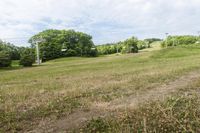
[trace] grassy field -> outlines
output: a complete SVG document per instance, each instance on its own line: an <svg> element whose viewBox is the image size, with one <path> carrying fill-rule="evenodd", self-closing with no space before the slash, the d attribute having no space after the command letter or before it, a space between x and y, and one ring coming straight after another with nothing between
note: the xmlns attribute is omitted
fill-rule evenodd
<svg viewBox="0 0 200 133"><path fill-rule="evenodd" d="M194 47L181 47L151 50L147 51L143 51L137 54L116 55L93 58L80 58L76 57L70 58L64 58L51 61L45 63L40 66L36 66L29 68L22 68L17 66L13 69L0 69L0 132L59 132L63 131L86 132L171 132L175 131L186 132L200 132L199 88L200 84L200 47L196 46Z"/></svg>

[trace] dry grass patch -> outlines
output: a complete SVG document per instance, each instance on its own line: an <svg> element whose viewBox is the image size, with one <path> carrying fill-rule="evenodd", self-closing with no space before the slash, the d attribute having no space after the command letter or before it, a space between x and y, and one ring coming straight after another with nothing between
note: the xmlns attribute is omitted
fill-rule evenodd
<svg viewBox="0 0 200 133"><path fill-rule="evenodd" d="M137 55L132 54L128 55L102 57L94 58L72 58L60 59L48 62L38 67L13 70L12 71L6 70L0 72L0 109L1 113L0 122L0 128L4 131L20 131L31 130L37 127L42 120L49 119L53 121L58 120L62 116L66 118L76 112L84 110L92 111L95 107L100 109L119 99L133 97L143 94L149 90L161 85L166 84L189 72L199 69L200 63L200 54L197 54L200 50L194 48L193 53L186 48L181 48L184 53L181 57L180 54L176 57L176 53L181 51L178 49L170 49L165 51L163 57L161 58L163 51L154 51L145 53L141 53Z"/></svg>

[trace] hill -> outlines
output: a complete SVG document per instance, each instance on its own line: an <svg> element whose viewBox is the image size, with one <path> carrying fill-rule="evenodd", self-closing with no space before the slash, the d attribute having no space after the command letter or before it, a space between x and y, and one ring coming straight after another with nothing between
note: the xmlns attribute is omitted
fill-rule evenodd
<svg viewBox="0 0 200 133"><path fill-rule="evenodd" d="M200 47L197 46L193 47L179 46L164 49L152 50L145 52L141 52L137 54L116 55L93 58L78 58L80 57L65 58L49 61L40 66L29 68L21 68L10 70L0 70L0 131L5 132L26 132L30 131L35 132L50 132L73 131L77 132L81 131L86 132L118 132L122 131L129 132L145 132L149 131L166 132L175 131L188 132L196 132L200 130L199 90L200 84Z"/></svg>

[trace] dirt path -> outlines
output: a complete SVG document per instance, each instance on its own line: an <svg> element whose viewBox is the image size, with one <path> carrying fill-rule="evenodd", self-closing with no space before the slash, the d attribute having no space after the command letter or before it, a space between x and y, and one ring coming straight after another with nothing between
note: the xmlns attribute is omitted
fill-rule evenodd
<svg viewBox="0 0 200 133"><path fill-rule="evenodd" d="M114 110L118 109L127 108L135 108L140 104L150 101L160 100L164 99L163 100L172 93L177 91L182 88L186 87L191 84L196 80L199 80L200 78L200 70L192 72L191 72L186 75L183 76L177 79L176 80L164 85L158 87L150 90L148 91L143 91L143 93L141 93L133 97L134 96L131 96L127 98L122 99L118 99L114 101L109 105L108 106L109 108Z"/></svg>
<svg viewBox="0 0 200 133"><path fill-rule="evenodd" d="M69 116L69 117L54 121L49 123L47 122L43 125L38 126L38 128L31 132L59 132L67 131L71 129L77 128L84 124L87 121L97 117L103 117L108 116L110 112L113 112L120 109L131 108L135 108L139 105L144 103L148 101L151 101L161 99L161 100L165 98L171 94L172 93L177 91L182 88L183 88L192 83L196 80L200 80L200 70L198 71L191 72L169 83L139 94L135 96L126 97L122 99L117 99L108 103L96 103L91 107L89 111L82 111L80 110L75 112Z"/></svg>

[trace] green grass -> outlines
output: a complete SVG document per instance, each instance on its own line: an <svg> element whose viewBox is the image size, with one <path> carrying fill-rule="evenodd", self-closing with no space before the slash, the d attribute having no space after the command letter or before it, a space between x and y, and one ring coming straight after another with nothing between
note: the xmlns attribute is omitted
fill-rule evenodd
<svg viewBox="0 0 200 133"><path fill-rule="evenodd" d="M55 121L61 117L69 116L73 113L80 110L90 110L93 105L97 103L102 104L107 103L111 103L117 99L136 96L161 85L166 84L183 75L200 68L200 49L196 47L189 48L187 47L178 47L176 48L169 48L156 51L144 52L138 54L118 55L106 56L94 58L82 58L76 57L59 59L47 62L39 66L24 68L19 67L16 62L12 64L18 69L4 69L0 70L0 131L5 132L27 131L35 128L39 124L41 120L49 118L53 121ZM116 128L120 130L123 127L120 127L121 119L116 119ZM97 120L97 127L98 123L107 122L107 120ZM96 124L87 125L88 129ZM137 118L139 123L142 118ZM163 105L164 109L168 107ZM91 123L95 123L94 119ZM130 123L134 123L134 121L130 121ZM106 124L105 128L108 128Z"/></svg>
<svg viewBox="0 0 200 133"><path fill-rule="evenodd" d="M161 42L159 41L157 41L150 44L150 46L152 47L148 48L145 49L139 51L141 52L149 52L157 50L160 50L161 48L161 44L160 46Z"/></svg>
<svg viewBox="0 0 200 133"><path fill-rule="evenodd" d="M151 57L158 58L176 58L183 57L187 56L188 57L192 56L197 55L199 54L199 50L197 49L200 49L200 47L194 47L196 48L192 47L172 47L170 48L161 50L161 51L156 52L156 54L155 54ZM185 50L186 49L188 50ZM180 52L177 52L178 51Z"/></svg>
<svg viewBox="0 0 200 133"><path fill-rule="evenodd" d="M19 62L19 60L13 60L11 66L14 67L20 67Z"/></svg>

